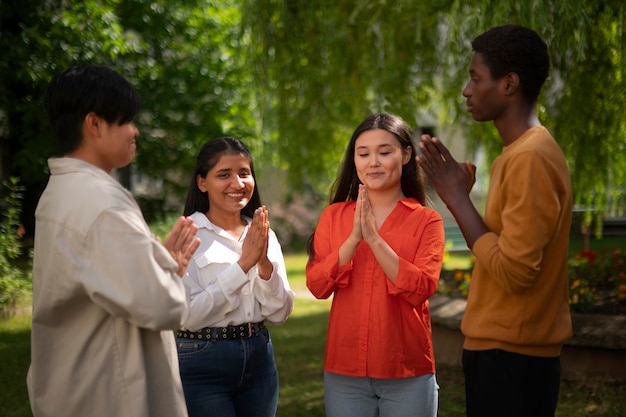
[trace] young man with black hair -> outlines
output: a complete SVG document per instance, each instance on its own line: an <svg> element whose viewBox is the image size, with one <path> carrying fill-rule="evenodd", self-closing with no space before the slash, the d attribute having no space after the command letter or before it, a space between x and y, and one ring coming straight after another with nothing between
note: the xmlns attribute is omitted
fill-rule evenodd
<svg viewBox="0 0 626 417"><path fill-rule="evenodd" d="M129 82L115 71L103 67L83 66L69 68L53 78L46 93L45 105L58 145L57 157L49 158L50 178L37 206L33 266L33 293L31 347L31 362L27 382L31 407L34 417L114 416L119 417L141 416L186 417L187 413L179 373L173 330L180 328L188 313L188 299L182 280L190 259L200 242L195 236L198 229L190 218L180 217L162 245L151 233L134 198L110 175L113 170L128 165L134 158L139 132L134 123L139 107L139 97Z"/></svg>
<svg viewBox="0 0 626 417"><path fill-rule="evenodd" d="M455 218L476 259L466 309L461 325L464 335L463 366L465 375L467 415L471 417L510 416L554 416L558 399L560 382L560 352L563 344L572 334L568 292L567 260L572 208L572 195L569 171L563 152L548 130L540 124L535 109L540 91L548 75L549 59L546 45L534 30L515 25L493 27L472 41L474 53L469 69L470 80L463 90L469 112L477 122L493 121L503 142L503 149L492 165L484 218L478 212L468 196L475 180L475 167L469 163L457 163L439 139L424 135L419 146L422 152L418 159L440 197Z"/></svg>

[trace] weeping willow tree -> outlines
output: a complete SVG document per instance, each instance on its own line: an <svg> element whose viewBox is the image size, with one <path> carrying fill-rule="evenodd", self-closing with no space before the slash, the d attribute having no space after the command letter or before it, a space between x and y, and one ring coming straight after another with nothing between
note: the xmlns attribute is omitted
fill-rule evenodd
<svg viewBox="0 0 626 417"><path fill-rule="evenodd" d="M257 116L263 122L258 133L268 143L266 156L285 169L294 189L304 182L326 189L336 170L351 132L367 113L379 110L399 114L415 128L424 124L425 115L431 115L439 126L461 130L471 148L484 147L490 159L500 151L501 143L492 124L475 124L465 112L461 90L467 79L467 67L472 54L470 40L490 27L512 22L534 28L548 44L552 65L550 77L540 98L539 112L542 122L551 129L563 148L570 164L576 203L588 208L587 215L623 212L626 187L626 54L625 42L626 6L625 0L563 0L547 3L541 0L518 1L396 0L361 1L355 0L243 0L243 24L250 48L247 52L253 76L257 81Z"/></svg>

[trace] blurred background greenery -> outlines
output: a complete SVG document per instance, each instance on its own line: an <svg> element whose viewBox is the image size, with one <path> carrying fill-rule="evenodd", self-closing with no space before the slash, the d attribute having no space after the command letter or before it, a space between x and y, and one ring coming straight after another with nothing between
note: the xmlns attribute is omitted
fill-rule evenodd
<svg viewBox="0 0 626 417"><path fill-rule="evenodd" d="M468 77L467 68L471 53L470 40L489 27L514 22L534 28L548 43L553 67L538 107L542 122L551 129L564 149L571 167L576 202L585 214L584 221L623 212L626 177L626 46L626 0L490 1L435 0L419 2L411 0L107 0L64 1L58 0L1 0L0 13L0 178L17 177L25 187L21 220L26 238L32 235L34 206L47 180L46 159L51 149L51 136L40 100L51 77L67 66L86 62L114 67L133 82L142 96L142 110L138 122L141 131L136 162L115 174L136 195L149 221L180 210L195 152L206 139L229 134L244 140L252 148L264 199L286 247L301 246L315 222L352 130L370 112L386 111L401 115L416 131L442 134L444 141L458 135L468 148L458 158L485 156L480 165L484 174L501 145L492 125L475 123L465 112L461 90Z"/></svg>

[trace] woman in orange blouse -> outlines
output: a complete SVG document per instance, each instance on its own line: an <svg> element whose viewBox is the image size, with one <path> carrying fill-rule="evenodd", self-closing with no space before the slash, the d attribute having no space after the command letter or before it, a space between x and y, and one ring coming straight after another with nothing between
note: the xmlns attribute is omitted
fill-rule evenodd
<svg viewBox="0 0 626 417"><path fill-rule="evenodd" d="M332 188L330 205L323 211L309 245L309 260L306 270L307 287L316 298L325 299L333 295L326 344L324 374L326 415L330 417L371 416L437 416L438 399L428 299L436 291L444 250L443 221L437 212L425 206L425 191L421 173L415 161L415 149L409 127L401 118L388 114L375 114L367 117L356 129L346 151L340 173Z"/></svg>

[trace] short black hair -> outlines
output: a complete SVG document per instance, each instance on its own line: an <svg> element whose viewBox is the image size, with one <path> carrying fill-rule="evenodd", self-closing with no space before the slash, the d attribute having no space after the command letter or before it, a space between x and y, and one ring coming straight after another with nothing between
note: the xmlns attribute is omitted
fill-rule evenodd
<svg viewBox="0 0 626 417"><path fill-rule="evenodd" d="M489 68L493 79L498 79L512 72L517 73L520 79L520 87L525 98L534 104L537 100L543 85L548 76L550 64L547 45L534 30L522 26L510 24L492 28L478 36L472 42L472 47L474 51L481 54L485 63Z"/></svg>
<svg viewBox="0 0 626 417"><path fill-rule="evenodd" d="M83 139L81 128L83 120L88 113L93 112L110 124L116 123L120 125L133 121L139 112L140 102L138 93L126 79L114 70L106 67L90 65L83 65L68 68L55 76L48 86L44 100L44 106L57 141L57 153L62 156L77 149Z"/></svg>

